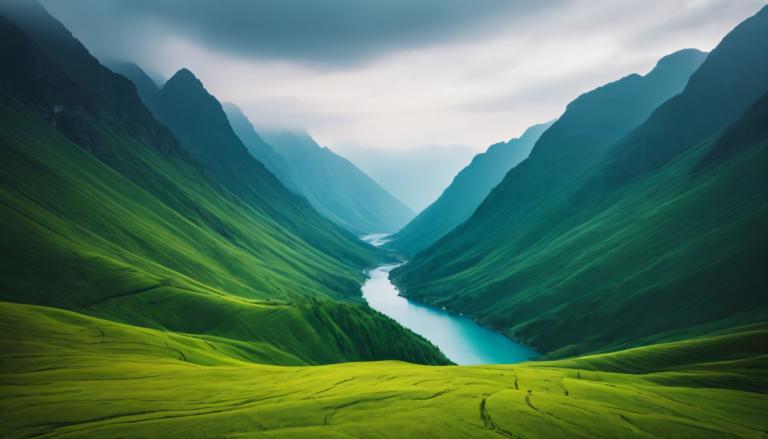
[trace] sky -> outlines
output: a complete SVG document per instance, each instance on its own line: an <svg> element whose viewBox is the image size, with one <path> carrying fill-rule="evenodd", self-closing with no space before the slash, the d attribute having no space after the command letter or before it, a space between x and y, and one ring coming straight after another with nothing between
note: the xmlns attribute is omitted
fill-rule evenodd
<svg viewBox="0 0 768 439"><path fill-rule="evenodd" d="M528 126L557 118L572 99L587 91L631 73L646 74L660 57L686 47L710 51L729 30L765 5L763 0L220 0L42 0L43 4L101 60L133 61L152 74L164 80L183 66L193 71L219 100L237 103L257 127L274 126L307 129L324 147L405 149L428 145L466 145L479 151L496 142L516 137Z"/></svg>

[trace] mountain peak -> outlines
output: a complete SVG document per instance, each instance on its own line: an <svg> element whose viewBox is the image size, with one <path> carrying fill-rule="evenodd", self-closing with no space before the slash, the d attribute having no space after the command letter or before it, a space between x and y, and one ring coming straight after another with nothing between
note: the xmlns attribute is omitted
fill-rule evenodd
<svg viewBox="0 0 768 439"><path fill-rule="evenodd" d="M677 51L663 57L659 60L653 69L649 74L657 73L661 71L677 71L690 65L697 66L701 64L707 56L708 52L703 52L694 48L685 48Z"/></svg>
<svg viewBox="0 0 768 439"><path fill-rule="evenodd" d="M181 68L166 82L165 87L172 86L170 87L178 86L191 87L204 89L203 83L187 68Z"/></svg>

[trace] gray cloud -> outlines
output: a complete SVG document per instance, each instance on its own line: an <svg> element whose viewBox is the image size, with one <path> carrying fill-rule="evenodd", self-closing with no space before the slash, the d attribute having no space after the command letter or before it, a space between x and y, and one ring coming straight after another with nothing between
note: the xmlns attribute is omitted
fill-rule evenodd
<svg viewBox="0 0 768 439"><path fill-rule="evenodd" d="M355 144L386 149L409 148L427 144L463 144L478 148L519 135L528 126L558 117L570 100L587 91L631 73L646 73L663 56L687 46L709 51L732 27L765 5L765 0L330 0L39 0L100 58L129 60L167 77L181 67L189 67L219 99L237 103L257 126L286 126L307 128L322 145Z"/></svg>
<svg viewBox="0 0 768 439"><path fill-rule="evenodd" d="M350 0L45 0L44 4L92 48L99 56L133 56L154 47L168 34L180 35L209 48L247 57L287 60L320 64L342 64L371 59L391 51L493 32L522 16L552 5L561 0L394 0L374 1Z"/></svg>

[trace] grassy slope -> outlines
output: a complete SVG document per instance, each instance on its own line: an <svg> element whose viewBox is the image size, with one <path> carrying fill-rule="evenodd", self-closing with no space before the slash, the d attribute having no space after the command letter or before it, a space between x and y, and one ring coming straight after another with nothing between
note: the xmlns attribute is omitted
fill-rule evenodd
<svg viewBox="0 0 768 439"><path fill-rule="evenodd" d="M124 163L132 163L141 174L164 181L164 194L196 200L195 213L185 216L67 140L7 100L0 106L2 167L0 171L0 219L4 234L0 249L7 258L0 267L0 297L4 300L66 308L131 324L228 338L232 344L249 344L248 359L283 364L312 364L365 359L398 358L430 363L445 361L435 349L388 319L361 306L326 302L310 305L307 298L323 297L359 300L359 284L363 277L360 267L331 258L270 224L266 218L216 191L194 167L185 168L184 162L170 162L160 153L123 137L113 139ZM383 343L375 343L374 333L386 334ZM362 261L376 262L374 258L361 252ZM153 184L153 180L143 179L142 184ZM207 226L215 220L217 228Z"/></svg>
<svg viewBox="0 0 768 439"><path fill-rule="evenodd" d="M430 284L427 293L417 297L483 316L484 323L506 329L515 336L550 352L559 349L559 355L588 351L634 339L727 318L751 321L765 318L767 281L762 268L768 239L762 227L768 217L764 170L768 167L768 141L763 140L719 166L694 176L689 172L712 147L708 142L649 179L630 185L612 196L619 200L595 216L583 215L576 208L570 220L551 229L547 238L514 256L499 248L485 250L483 264L473 265ZM547 228L547 210L543 209L530 221ZM448 298L437 294L449 284L463 293ZM568 205L562 198L554 198L550 203L556 206ZM595 331L594 322L599 322L600 331Z"/></svg>
<svg viewBox="0 0 768 439"><path fill-rule="evenodd" d="M763 346L768 334L766 325L738 328L730 333L614 353L555 362L469 367L429 367L397 362L361 363L308 367L284 367L249 364L239 360L237 348L213 340L132 327L77 315L66 311L3 303L0 307L0 396L0 433L5 437L260 437L418 437L448 438L483 437L641 437L762 438L768 426L763 409L768 403L768 380Z"/></svg>
<svg viewBox="0 0 768 439"><path fill-rule="evenodd" d="M768 14L768 7L728 34L692 77L685 90L658 108L647 121L607 151L606 156L570 185L535 200L525 212L513 210L519 185L507 184L511 174L496 188L470 221L394 274L410 295L479 317L484 322L555 355L569 355L624 345L629 341L698 327L721 320L729 324L765 319L768 278L762 266L768 246L764 225L768 214L765 171L768 166L768 143L764 136L750 139L749 145L704 170L696 171L699 162L713 147L713 139L737 119L767 88L765 50ZM458 294L444 294L448 285Z"/></svg>
<svg viewBox="0 0 768 439"><path fill-rule="evenodd" d="M220 103L188 69L182 69L166 82L161 91L150 102L150 108L159 121L167 125L185 148L209 173L211 178L235 194L249 206L271 220L273 224L335 258L347 262L358 263L360 254L372 251L368 246L360 242L355 236L323 217L308 204L306 200L291 192L257 160L251 155L232 129Z"/></svg>
<svg viewBox="0 0 768 439"><path fill-rule="evenodd" d="M527 157L535 143L552 122L533 126L527 129L520 138L491 145L486 152L476 155L470 164L460 171L451 183L434 203L421 212L402 229L396 233L387 245L407 255L413 255L426 248L468 219L489 193L504 177L507 172Z"/></svg>
<svg viewBox="0 0 768 439"><path fill-rule="evenodd" d="M167 197L190 198L196 203L197 215L185 215L155 197L122 175L115 172L29 115L21 114L7 105L2 105L3 175L7 214L21 216L15 221L8 221L10 228L28 222L30 227L44 225L48 232L40 231L31 236L10 235L19 241L18 250L23 250L24 240L57 243L84 253L89 250L131 267L136 271L158 272L155 278L159 282L168 268L182 275L241 296L255 298L286 298L291 294L320 295L351 298L357 296L359 283L364 277L359 269L375 262L374 256L361 252L359 268L333 260L285 232L263 215L222 196L193 168L184 168L183 163L171 163L150 149L124 138L114 140L120 144L123 162L136 167L136 172L159 179L151 184L166 183L163 189ZM203 218L209 216L219 227L208 224ZM322 280L323 273L336 273Z"/></svg>

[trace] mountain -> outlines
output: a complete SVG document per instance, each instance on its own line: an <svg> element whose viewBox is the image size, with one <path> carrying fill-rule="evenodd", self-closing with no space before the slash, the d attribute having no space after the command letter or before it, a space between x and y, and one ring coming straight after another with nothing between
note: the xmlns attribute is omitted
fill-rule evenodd
<svg viewBox="0 0 768 439"><path fill-rule="evenodd" d="M567 185L575 178L601 158L606 149L639 125L664 101L682 91L691 75L702 63L707 55L694 49L685 49L662 58L650 73L644 76L633 74L581 95L567 106L564 113L537 141L529 157L509 172L499 190L505 192L505 202L509 204L507 213L522 214L548 194Z"/></svg>
<svg viewBox="0 0 768 439"><path fill-rule="evenodd" d="M113 327L144 335L154 330L168 336L147 343L190 360L166 343L181 334L189 343L202 345L238 361L299 365L388 358L442 365L448 362L432 344L361 304L360 290L364 269L382 260L374 250L318 214L301 198L292 194L243 149L241 155L219 123L224 116L211 111L213 101L198 89L189 105L178 117L212 116L199 139L183 138L181 142L144 107L132 83L104 67L36 2L0 3L0 56L5 67L0 73L0 223L4 224L0 250L6 257L0 267L0 307L29 309L24 321L43 329L50 313L73 316L81 334L92 333L106 337ZM66 66L48 55L62 48L69 50ZM200 163L209 140L210 161ZM224 177L222 168L239 172ZM241 160L239 167L229 166L235 159ZM84 349L88 341L72 348ZM143 370L139 360L133 370Z"/></svg>
<svg viewBox="0 0 768 439"><path fill-rule="evenodd" d="M287 162L272 146L265 142L239 107L231 103L224 103L223 107L232 128L252 156L262 163L271 172L288 188L301 195L300 186L297 181L297 177Z"/></svg>
<svg viewBox="0 0 768 439"><path fill-rule="evenodd" d="M767 77L755 58L724 63L717 49L701 69L722 68L724 81L712 84L724 98L743 82L756 97L731 122L725 113L715 127L704 126L664 161L640 162L628 178L617 179L615 171L643 140L644 124L615 145L582 176L535 207L543 229L563 234L548 244L549 252L501 255L500 274L524 261L541 270L514 281L547 282L521 302L538 343L555 333L565 341L606 347L618 339L646 334L634 348L561 360L467 367L434 367L448 362L432 344L361 304L360 286L365 268L386 261L380 254L319 215L233 141L213 97L189 74L174 85L190 93L185 102L166 89L177 138L154 118L131 86L109 97L127 83L86 53L73 53L69 73L43 49L18 14L35 20L35 28L59 35L47 43L77 47L37 2L0 2L0 242L0 437L175 438L214 437L652 437L759 438L768 432L765 297L767 125L768 95L736 74L754 68ZM688 129L696 124L673 123L668 117L695 120L709 109L683 106L687 113L657 112L649 119ZM766 37L753 32L755 53L765 54ZM514 236L497 222L496 245ZM732 48L747 44L736 29ZM488 211L482 206L463 228ZM696 102L686 88L681 102ZM70 75L90 71L92 81ZM179 121L206 124L193 128Z"/></svg>
<svg viewBox="0 0 768 439"><path fill-rule="evenodd" d="M425 146L405 150L352 147L333 147L336 152L347 158L394 196L401 200L413 211L420 212L436 200L445 188L449 185L456 174L469 163L474 154L473 150L464 146Z"/></svg>
<svg viewBox="0 0 768 439"><path fill-rule="evenodd" d="M160 89L157 84L147 73L134 63L118 61L109 62L105 65L112 71L129 79L135 86L139 96L145 104L156 95Z"/></svg>
<svg viewBox="0 0 768 439"><path fill-rule="evenodd" d="M543 133L553 122L531 126L518 138L492 145L483 153L476 155L470 164L459 173L438 199L397 233L387 245L394 248L407 255L412 255L424 249L468 219L489 193L503 178L507 172L527 157L536 142Z"/></svg>
<svg viewBox="0 0 768 439"><path fill-rule="evenodd" d="M24 29L46 58L66 75L68 79L85 91L93 102L102 104L102 110L115 122L120 124L131 134L146 144L167 152L175 148L177 142L166 128L156 123L138 96L132 82L101 65L65 27L53 19L36 1L14 0L4 0L0 5L0 11L8 19ZM69 131L69 135L81 135L78 141L86 147L98 149L98 139L88 137L86 133L76 133Z"/></svg>
<svg viewBox="0 0 768 439"><path fill-rule="evenodd" d="M768 237L763 226L768 220L768 204L765 174L768 143L760 127L765 125L762 96L768 91L768 8L764 8L730 32L690 78L682 92L664 102L645 121L612 145L569 183L558 187L533 168L536 162L562 154L574 161L580 156L568 154L574 143L560 145L548 142L565 116L542 136L528 159L510 172L481 205L472 218L393 275L407 295L475 316L483 322L555 356L613 348L693 335L746 322L766 320L768 278L761 266L768 247ZM529 189L543 184L552 189L543 194ZM515 172L528 163L528 175Z"/></svg>
<svg viewBox="0 0 768 439"><path fill-rule="evenodd" d="M287 163L294 177L291 184L288 176L285 183L307 198L318 211L335 222L358 234L381 233L395 232L415 216L412 211L380 186L348 160L317 144L307 132L286 130L261 130L262 136Z"/></svg>

